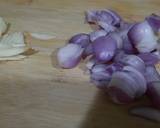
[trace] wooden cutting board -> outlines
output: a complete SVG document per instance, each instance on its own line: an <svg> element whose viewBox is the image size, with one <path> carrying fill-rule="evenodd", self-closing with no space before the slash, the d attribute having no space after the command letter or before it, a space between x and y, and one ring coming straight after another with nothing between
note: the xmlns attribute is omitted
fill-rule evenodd
<svg viewBox="0 0 160 128"><path fill-rule="evenodd" d="M48 41L42 41L27 37L31 45L39 51L25 59L20 61L0 62L0 128L77 128L133 128L137 127L146 128L156 128L160 126L159 124L135 117L130 116L127 109L140 103L143 101L137 101L131 105L123 106L114 104L108 99L107 95L95 88L89 81L89 77L81 70L80 66L74 69L68 70L57 69L51 62L51 53L64 44L67 38L76 33L85 32L89 32L91 31L88 25L84 23L84 11L90 9L101 9L108 8L116 10L120 14L127 20L130 21L142 20L146 16L154 12L160 14L160 0L133 0L135 1L127 0L112 0L114 1L106 0L0 0L0 15L4 17L11 25L10 32L19 31L23 31L45 33L53 35L55 39Z"/></svg>

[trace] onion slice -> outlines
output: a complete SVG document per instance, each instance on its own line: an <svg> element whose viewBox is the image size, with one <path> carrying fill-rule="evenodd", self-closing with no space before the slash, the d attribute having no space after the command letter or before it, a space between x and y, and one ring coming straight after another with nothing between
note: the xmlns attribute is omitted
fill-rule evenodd
<svg viewBox="0 0 160 128"><path fill-rule="evenodd" d="M115 52L117 48L117 44L115 39L114 39L110 36L102 36L104 37L100 37L93 42L93 51L96 58L98 60L101 62L106 62L112 59L112 58L115 54Z"/></svg>
<svg viewBox="0 0 160 128"><path fill-rule="evenodd" d="M121 72L123 71L119 72L119 71L114 73L113 72L112 78L108 86L108 93L113 101L114 102L118 104L123 104L128 103L134 100L137 89L134 89L134 88L136 84L133 78L132 78L125 72Z"/></svg>
<svg viewBox="0 0 160 128"><path fill-rule="evenodd" d="M92 42L98 38L102 36L106 36L107 34L107 32L103 30L96 30L98 31L91 32L90 35L90 39Z"/></svg>
<svg viewBox="0 0 160 128"><path fill-rule="evenodd" d="M160 81L160 76L155 67L153 66L147 66L146 69L145 76L147 83L153 82L156 81Z"/></svg>
<svg viewBox="0 0 160 128"><path fill-rule="evenodd" d="M8 25L7 24L1 16L0 19L0 35L1 37L3 33L4 34L6 32Z"/></svg>
<svg viewBox="0 0 160 128"><path fill-rule="evenodd" d="M160 59L158 55L151 53L142 53L137 56L139 57L144 61L145 65L154 65L158 63Z"/></svg>
<svg viewBox="0 0 160 128"><path fill-rule="evenodd" d="M146 21L147 21L154 31L156 33L158 33L160 28L160 16L159 16L155 14L151 14L150 16L146 17Z"/></svg>

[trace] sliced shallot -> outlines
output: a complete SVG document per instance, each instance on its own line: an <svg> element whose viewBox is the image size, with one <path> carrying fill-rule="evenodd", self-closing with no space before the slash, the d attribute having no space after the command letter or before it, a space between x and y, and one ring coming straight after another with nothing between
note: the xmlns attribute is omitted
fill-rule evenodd
<svg viewBox="0 0 160 128"><path fill-rule="evenodd" d="M93 51L97 60L99 60L101 62L106 62L112 59L115 54L117 48L117 44L115 39L114 39L110 36L102 36L104 37L100 37L93 42Z"/></svg>

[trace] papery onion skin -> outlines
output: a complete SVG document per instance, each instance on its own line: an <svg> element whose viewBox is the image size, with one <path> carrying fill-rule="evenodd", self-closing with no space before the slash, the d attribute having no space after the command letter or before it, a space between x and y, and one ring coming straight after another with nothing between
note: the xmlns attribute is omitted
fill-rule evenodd
<svg viewBox="0 0 160 128"><path fill-rule="evenodd" d="M83 50L79 45L75 44L67 44L67 45L59 49L58 53L57 54L57 58L59 65L63 68L70 69L68 68L73 68L78 65L79 61L80 62L83 51Z"/></svg>
<svg viewBox="0 0 160 128"><path fill-rule="evenodd" d="M7 24L1 16L0 18L0 35L1 37L3 33L4 34L6 31L8 26L7 25Z"/></svg>
<svg viewBox="0 0 160 128"><path fill-rule="evenodd" d="M106 62L112 59L114 55L117 48L116 41L117 40L115 40L110 36L102 36L104 37L100 37L93 42L93 51L96 58L98 60L101 62Z"/></svg>

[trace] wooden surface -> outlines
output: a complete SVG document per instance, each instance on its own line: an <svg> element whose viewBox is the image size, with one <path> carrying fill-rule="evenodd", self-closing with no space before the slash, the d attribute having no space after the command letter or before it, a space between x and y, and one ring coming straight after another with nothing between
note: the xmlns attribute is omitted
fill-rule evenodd
<svg viewBox="0 0 160 128"><path fill-rule="evenodd" d="M24 60L20 61L0 62L0 128L108 128L133 128L137 127L146 128L156 128L160 126L159 124L128 115L128 108L135 105L123 106L119 105L119 106L112 104L112 103L103 92L101 92L89 83L89 77L83 74L83 72L79 67L71 70L66 70L58 69L52 66L50 56L51 52L62 46L67 38L76 33L83 32L87 32L91 31L88 25L84 24L84 11L88 9L95 9L110 8L119 12L125 19L134 21L142 19L153 12L160 13L160 1L158 0L100 0L0 0L0 15L4 17L7 21L11 23L11 31L24 31L46 33L54 35L54 39L50 41L40 41L29 38L31 44L39 49L39 52L30 56Z"/></svg>

